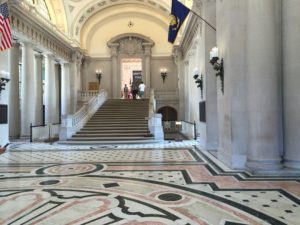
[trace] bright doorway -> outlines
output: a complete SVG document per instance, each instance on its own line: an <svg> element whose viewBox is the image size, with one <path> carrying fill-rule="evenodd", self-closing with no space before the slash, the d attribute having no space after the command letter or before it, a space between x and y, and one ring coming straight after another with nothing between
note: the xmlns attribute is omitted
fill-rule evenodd
<svg viewBox="0 0 300 225"><path fill-rule="evenodd" d="M123 58L121 62L121 90L123 91L125 84L128 86L129 90L132 83L135 79L137 81L142 80L142 59L140 58Z"/></svg>

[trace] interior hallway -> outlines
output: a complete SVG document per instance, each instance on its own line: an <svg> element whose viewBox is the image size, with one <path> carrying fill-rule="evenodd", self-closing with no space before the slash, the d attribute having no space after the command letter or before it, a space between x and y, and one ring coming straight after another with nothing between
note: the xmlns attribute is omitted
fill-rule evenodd
<svg viewBox="0 0 300 225"><path fill-rule="evenodd" d="M14 143L7 152L0 156L0 224L119 224L145 224L149 225L172 224L209 224L214 225L253 224L299 224L300 218L300 211L299 202L300 190L299 177L253 176L247 172L230 170L216 159L212 154L206 151L200 151L197 147L198 141L189 140L180 142L168 141L155 144L124 145L88 146L71 146L53 145L42 143L31 144L27 143Z"/></svg>

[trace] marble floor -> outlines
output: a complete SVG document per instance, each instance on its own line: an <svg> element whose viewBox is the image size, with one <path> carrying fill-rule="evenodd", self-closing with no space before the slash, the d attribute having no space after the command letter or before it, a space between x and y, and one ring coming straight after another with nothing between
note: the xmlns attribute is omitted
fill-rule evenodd
<svg viewBox="0 0 300 225"><path fill-rule="evenodd" d="M245 171L232 171L222 164L209 152L200 150L195 141L184 141L180 142L166 142L149 145L68 146L44 144L15 143L11 145L9 150L0 156L0 224L14 224L71 225L84 224L95 225L114 224L151 225L174 224L182 225L187 224L232 225L246 224L250 225L267 224L281 225L285 224L294 225L300 224L300 177L294 176L255 176Z"/></svg>

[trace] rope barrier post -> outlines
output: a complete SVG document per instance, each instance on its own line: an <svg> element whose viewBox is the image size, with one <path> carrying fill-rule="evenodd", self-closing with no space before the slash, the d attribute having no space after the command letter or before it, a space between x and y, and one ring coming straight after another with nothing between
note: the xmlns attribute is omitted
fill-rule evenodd
<svg viewBox="0 0 300 225"><path fill-rule="evenodd" d="M196 125L196 121L194 121L194 140L197 140L197 134Z"/></svg>
<svg viewBox="0 0 300 225"><path fill-rule="evenodd" d="M30 143L32 143L32 123L30 123Z"/></svg>
<svg viewBox="0 0 300 225"><path fill-rule="evenodd" d="M48 140L50 143L51 137L51 123L48 124L49 128L49 135Z"/></svg>

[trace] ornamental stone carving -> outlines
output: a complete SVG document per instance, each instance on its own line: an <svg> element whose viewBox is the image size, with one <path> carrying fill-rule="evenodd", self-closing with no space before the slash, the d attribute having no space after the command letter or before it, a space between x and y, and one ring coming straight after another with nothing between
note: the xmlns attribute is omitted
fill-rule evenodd
<svg viewBox="0 0 300 225"><path fill-rule="evenodd" d="M110 40L107 44L111 51L111 55L113 56L122 55L127 55L131 57L134 56L140 56L142 55L147 56L151 56L151 49L154 45L154 42L150 39L144 36L137 34L131 33L127 33L129 34L123 34L116 37Z"/></svg>
<svg viewBox="0 0 300 225"><path fill-rule="evenodd" d="M130 37L120 40L120 44L119 53L122 54L127 54L130 56L132 56L138 54L142 54L143 52L143 40L135 37Z"/></svg>

